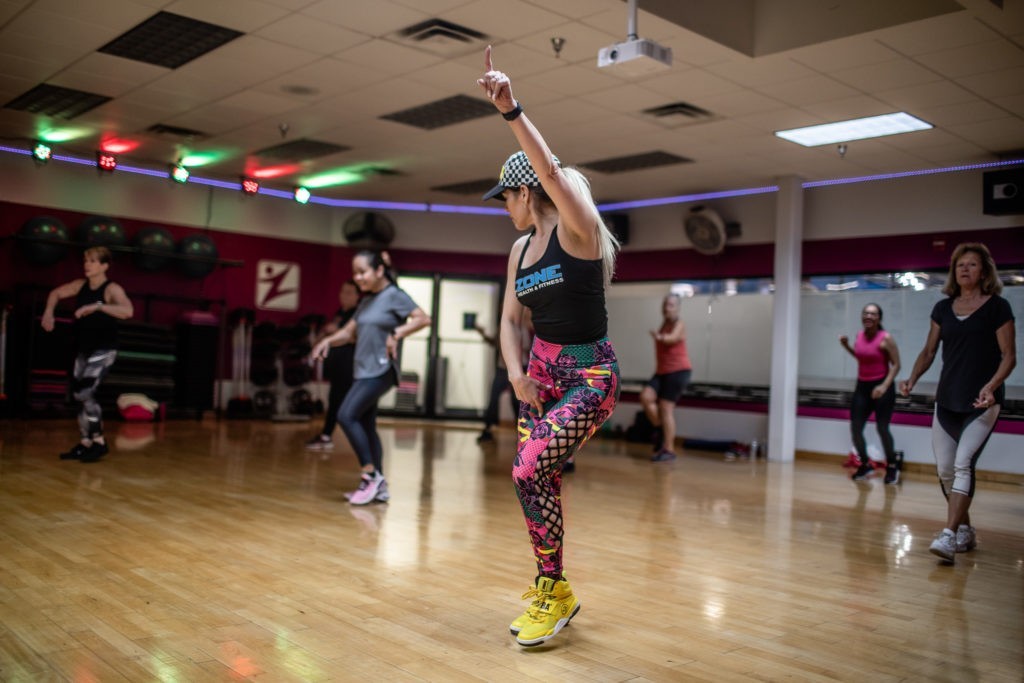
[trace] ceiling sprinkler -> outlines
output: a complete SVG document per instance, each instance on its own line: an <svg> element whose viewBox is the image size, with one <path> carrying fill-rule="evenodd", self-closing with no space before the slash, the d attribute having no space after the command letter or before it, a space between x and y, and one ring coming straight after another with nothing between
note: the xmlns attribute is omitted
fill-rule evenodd
<svg viewBox="0 0 1024 683"><path fill-rule="evenodd" d="M565 37L552 37L551 42L556 58L560 58L560 54L563 47L566 41Z"/></svg>

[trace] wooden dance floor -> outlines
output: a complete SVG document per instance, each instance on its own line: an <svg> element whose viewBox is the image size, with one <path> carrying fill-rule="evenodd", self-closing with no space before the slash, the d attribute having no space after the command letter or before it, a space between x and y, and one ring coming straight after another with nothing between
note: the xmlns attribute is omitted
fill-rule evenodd
<svg viewBox="0 0 1024 683"><path fill-rule="evenodd" d="M944 519L945 504L933 476L913 475L899 487L853 483L837 463L724 462L719 454L692 453L669 464L652 464L643 445L596 439L578 458L577 471L565 476L566 571L583 605L573 624L543 646L522 649L507 630L535 573L528 539L510 479L514 434L499 429L497 443L479 446L470 427L387 422L381 427L392 502L353 509L341 498L357 481L355 458L340 435L327 456L303 450L315 425L211 420L150 425L110 424L112 454L92 465L56 458L74 442L74 420L0 422L0 680L7 681L836 681L1021 681L1024 664L1024 503L1020 486L980 483L973 511L980 546L950 568L926 551Z"/></svg>

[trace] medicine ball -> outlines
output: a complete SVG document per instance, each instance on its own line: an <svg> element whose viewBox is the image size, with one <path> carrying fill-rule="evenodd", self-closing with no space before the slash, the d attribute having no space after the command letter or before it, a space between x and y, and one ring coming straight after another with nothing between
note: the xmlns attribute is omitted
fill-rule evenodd
<svg viewBox="0 0 1024 683"><path fill-rule="evenodd" d="M102 246L123 246L127 241L123 227L116 219L104 216L94 216L85 217L78 226L78 240L87 247Z"/></svg>
<svg viewBox="0 0 1024 683"><path fill-rule="evenodd" d="M179 265L182 273L188 277L200 278L210 274L217 266L218 252L212 239L204 234L194 234L183 238L178 244L178 254L184 257L180 260Z"/></svg>
<svg viewBox="0 0 1024 683"><path fill-rule="evenodd" d="M169 262L175 253L176 249L171 232L165 228L154 226L149 226L142 229L135 235L134 244L137 250L134 256L134 262L139 269L149 272L156 271L165 267Z"/></svg>
<svg viewBox="0 0 1024 683"><path fill-rule="evenodd" d="M69 234L67 228L59 219L48 216L37 216L26 221L18 233L19 245L24 256L31 264L39 266L47 266L55 264L67 256L69 248Z"/></svg>

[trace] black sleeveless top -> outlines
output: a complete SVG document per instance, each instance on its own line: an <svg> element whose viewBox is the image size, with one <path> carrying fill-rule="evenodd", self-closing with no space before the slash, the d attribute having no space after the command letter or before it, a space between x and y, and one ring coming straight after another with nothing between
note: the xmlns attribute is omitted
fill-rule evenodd
<svg viewBox="0 0 1024 683"><path fill-rule="evenodd" d="M579 259L566 253L560 245L556 226L551 235L545 252L535 264L524 269L523 262L532 234L523 248L516 272L515 291L518 302L531 309L535 333L542 340L560 345L592 343L607 336L607 317L602 259L591 260Z"/></svg>
<svg viewBox="0 0 1024 683"><path fill-rule="evenodd" d="M118 347L117 320L100 309L75 321L78 347L79 352L87 354L99 350L112 350ZM90 289L87 279L76 295L76 304L78 308L104 301L105 290L112 282L108 280L95 290Z"/></svg>

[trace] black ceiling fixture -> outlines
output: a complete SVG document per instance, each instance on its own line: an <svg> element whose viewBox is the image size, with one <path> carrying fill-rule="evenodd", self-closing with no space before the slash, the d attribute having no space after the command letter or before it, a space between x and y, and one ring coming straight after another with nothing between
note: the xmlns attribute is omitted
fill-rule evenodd
<svg viewBox="0 0 1024 683"><path fill-rule="evenodd" d="M464 95L457 95L426 104L385 115L380 118L430 130L447 126L478 118L495 115L495 109L493 104L485 100Z"/></svg>
<svg viewBox="0 0 1024 683"><path fill-rule="evenodd" d="M12 109L64 119L72 119L110 100L110 97L88 92L46 84L40 84L5 104L4 108Z"/></svg>
<svg viewBox="0 0 1024 683"><path fill-rule="evenodd" d="M264 159L279 161L300 161L329 155L349 150L349 147L332 143L306 139L299 139L270 147L254 152L253 155Z"/></svg>
<svg viewBox="0 0 1024 683"><path fill-rule="evenodd" d="M161 11L99 48L99 52L172 69L177 68L243 35L239 31L168 12Z"/></svg>
<svg viewBox="0 0 1024 683"><path fill-rule="evenodd" d="M581 166L594 171L611 174L633 171L674 164L693 163L692 159L661 151L653 151L639 154L603 159L580 164Z"/></svg>

